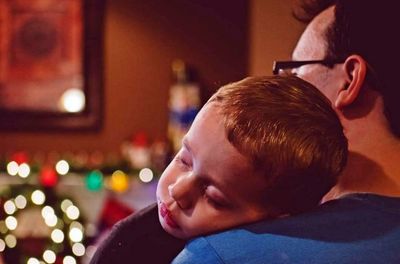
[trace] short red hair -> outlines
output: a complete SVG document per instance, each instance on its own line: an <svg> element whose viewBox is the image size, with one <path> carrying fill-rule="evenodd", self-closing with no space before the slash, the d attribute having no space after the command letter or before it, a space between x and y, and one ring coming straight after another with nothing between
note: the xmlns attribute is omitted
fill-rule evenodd
<svg viewBox="0 0 400 264"><path fill-rule="evenodd" d="M311 208L317 205L321 199L335 184L338 176L346 164L347 156L347 140L344 135L342 126L328 99L313 86L302 79L292 76L273 76L269 77L250 77L240 81L223 86L211 97L208 103L216 103L222 113L228 141L241 153L249 159L256 173L262 173L267 182L267 188L265 194L266 203L271 204L278 213L297 213Z"/></svg>

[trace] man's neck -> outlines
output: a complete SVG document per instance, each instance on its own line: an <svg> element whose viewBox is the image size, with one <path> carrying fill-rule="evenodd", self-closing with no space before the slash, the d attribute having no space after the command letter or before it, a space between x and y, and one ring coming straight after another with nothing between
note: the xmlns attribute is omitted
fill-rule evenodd
<svg viewBox="0 0 400 264"><path fill-rule="evenodd" d="M380 107L374 107L365 115L350 120L343 117L342 121L349 144L349 156L347 165L339 180L338 184L324 197L324 201L337 198L345 194L357 192L372 193L390 196L400 196L400 138L396 138L391 132Z"/></svg>

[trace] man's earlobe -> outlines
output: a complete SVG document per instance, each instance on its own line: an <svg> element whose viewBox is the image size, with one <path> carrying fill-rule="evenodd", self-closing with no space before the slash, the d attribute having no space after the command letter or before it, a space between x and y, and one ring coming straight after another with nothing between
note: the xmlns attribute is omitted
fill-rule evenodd
<svg viewBox="0 0 400 264"><path fill-rule="evenodd" d="M343 69L346 75L346 79L344 83L342 88L339 90L338 95L336 99L334 104L336 108L341 109L352 104L356 100L360 93L364 83L367 71L367 64L365 60L361 56L357 55L350 55L346 60L343 65Z"/></svg>

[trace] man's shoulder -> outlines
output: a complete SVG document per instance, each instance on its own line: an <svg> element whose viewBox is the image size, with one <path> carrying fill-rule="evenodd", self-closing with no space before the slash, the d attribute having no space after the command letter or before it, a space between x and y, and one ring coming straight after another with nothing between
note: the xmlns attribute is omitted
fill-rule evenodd
<svg viewBox="0 0 400 264"><path fill-rule="evenodd" d="M352 263L400 263L400 243L400 199L367 194L355 194L321 205L317 210L303 214L271 221L264 221L200 238L203 245L201 251L202 255L212 254L217 256L221 259L221 263ZM197 255L199 239L188 244L184 251L189 249L192 256ZM175 262L179 263L190 263L188 262Z"/></svg>
<svg viewBox="0 0 400 264"><path fill-rule="evenodd" d="M214 248L209 242L207 238L203 237L200 237L191 241L190 241L180 253L174 260L171 264L180 263L200 264L204 263L221 264L225 262L220 258L218 254Z"/></svg>
<svg viewBox="0 0 400 264"><path fill-rule="evenodd" d="M170 235L164 231L159 222L158 215L157 204L153 204L138 212L127 217L116 224L106 239L101 244L91 260L90 264L111 263L126 263L128 260L137 263L169 263L184 247L185 241L181 240ZM148 253L154 250L158 251L154 254Z"/></svg>

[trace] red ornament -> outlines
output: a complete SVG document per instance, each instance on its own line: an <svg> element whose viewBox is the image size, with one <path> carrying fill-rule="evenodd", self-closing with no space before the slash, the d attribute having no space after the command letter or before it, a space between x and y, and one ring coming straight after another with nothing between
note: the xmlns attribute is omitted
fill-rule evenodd
<svg viewBox="0 0 400 264"><path fill-rule="evenodd" d="M148 138L146 133L142 132L138 132L137 134L133 135L132 140L132 145L140 147L146 147L148 144Z"/></svg>
<svg viewBox="0 0 400 264"><path fill-rule="evenodd" d="M43 167L40 173L40 182L43 186L48 187L53 187L57 184L58 180L58 177L56 172L52 167L46 166L44 167Z"/></svg>
<svg viewBox="0 0 400 264"><path fill-rule="evenodd" d="M28 155L25 151L18 151L20 152L16 152L12 154L11 159L12 160L14 161L19 165L23 163L28 163L29 160Z"/></svg>
<svg viewBox="0 0 400 264"><path fill-rule="evenodd" d="M120 220L126 217L134 212L134 209L126 205L120 201L115 198L111 197L107 197L102 210L99 223L99 231L110 228L116 223Z"/></svg>

